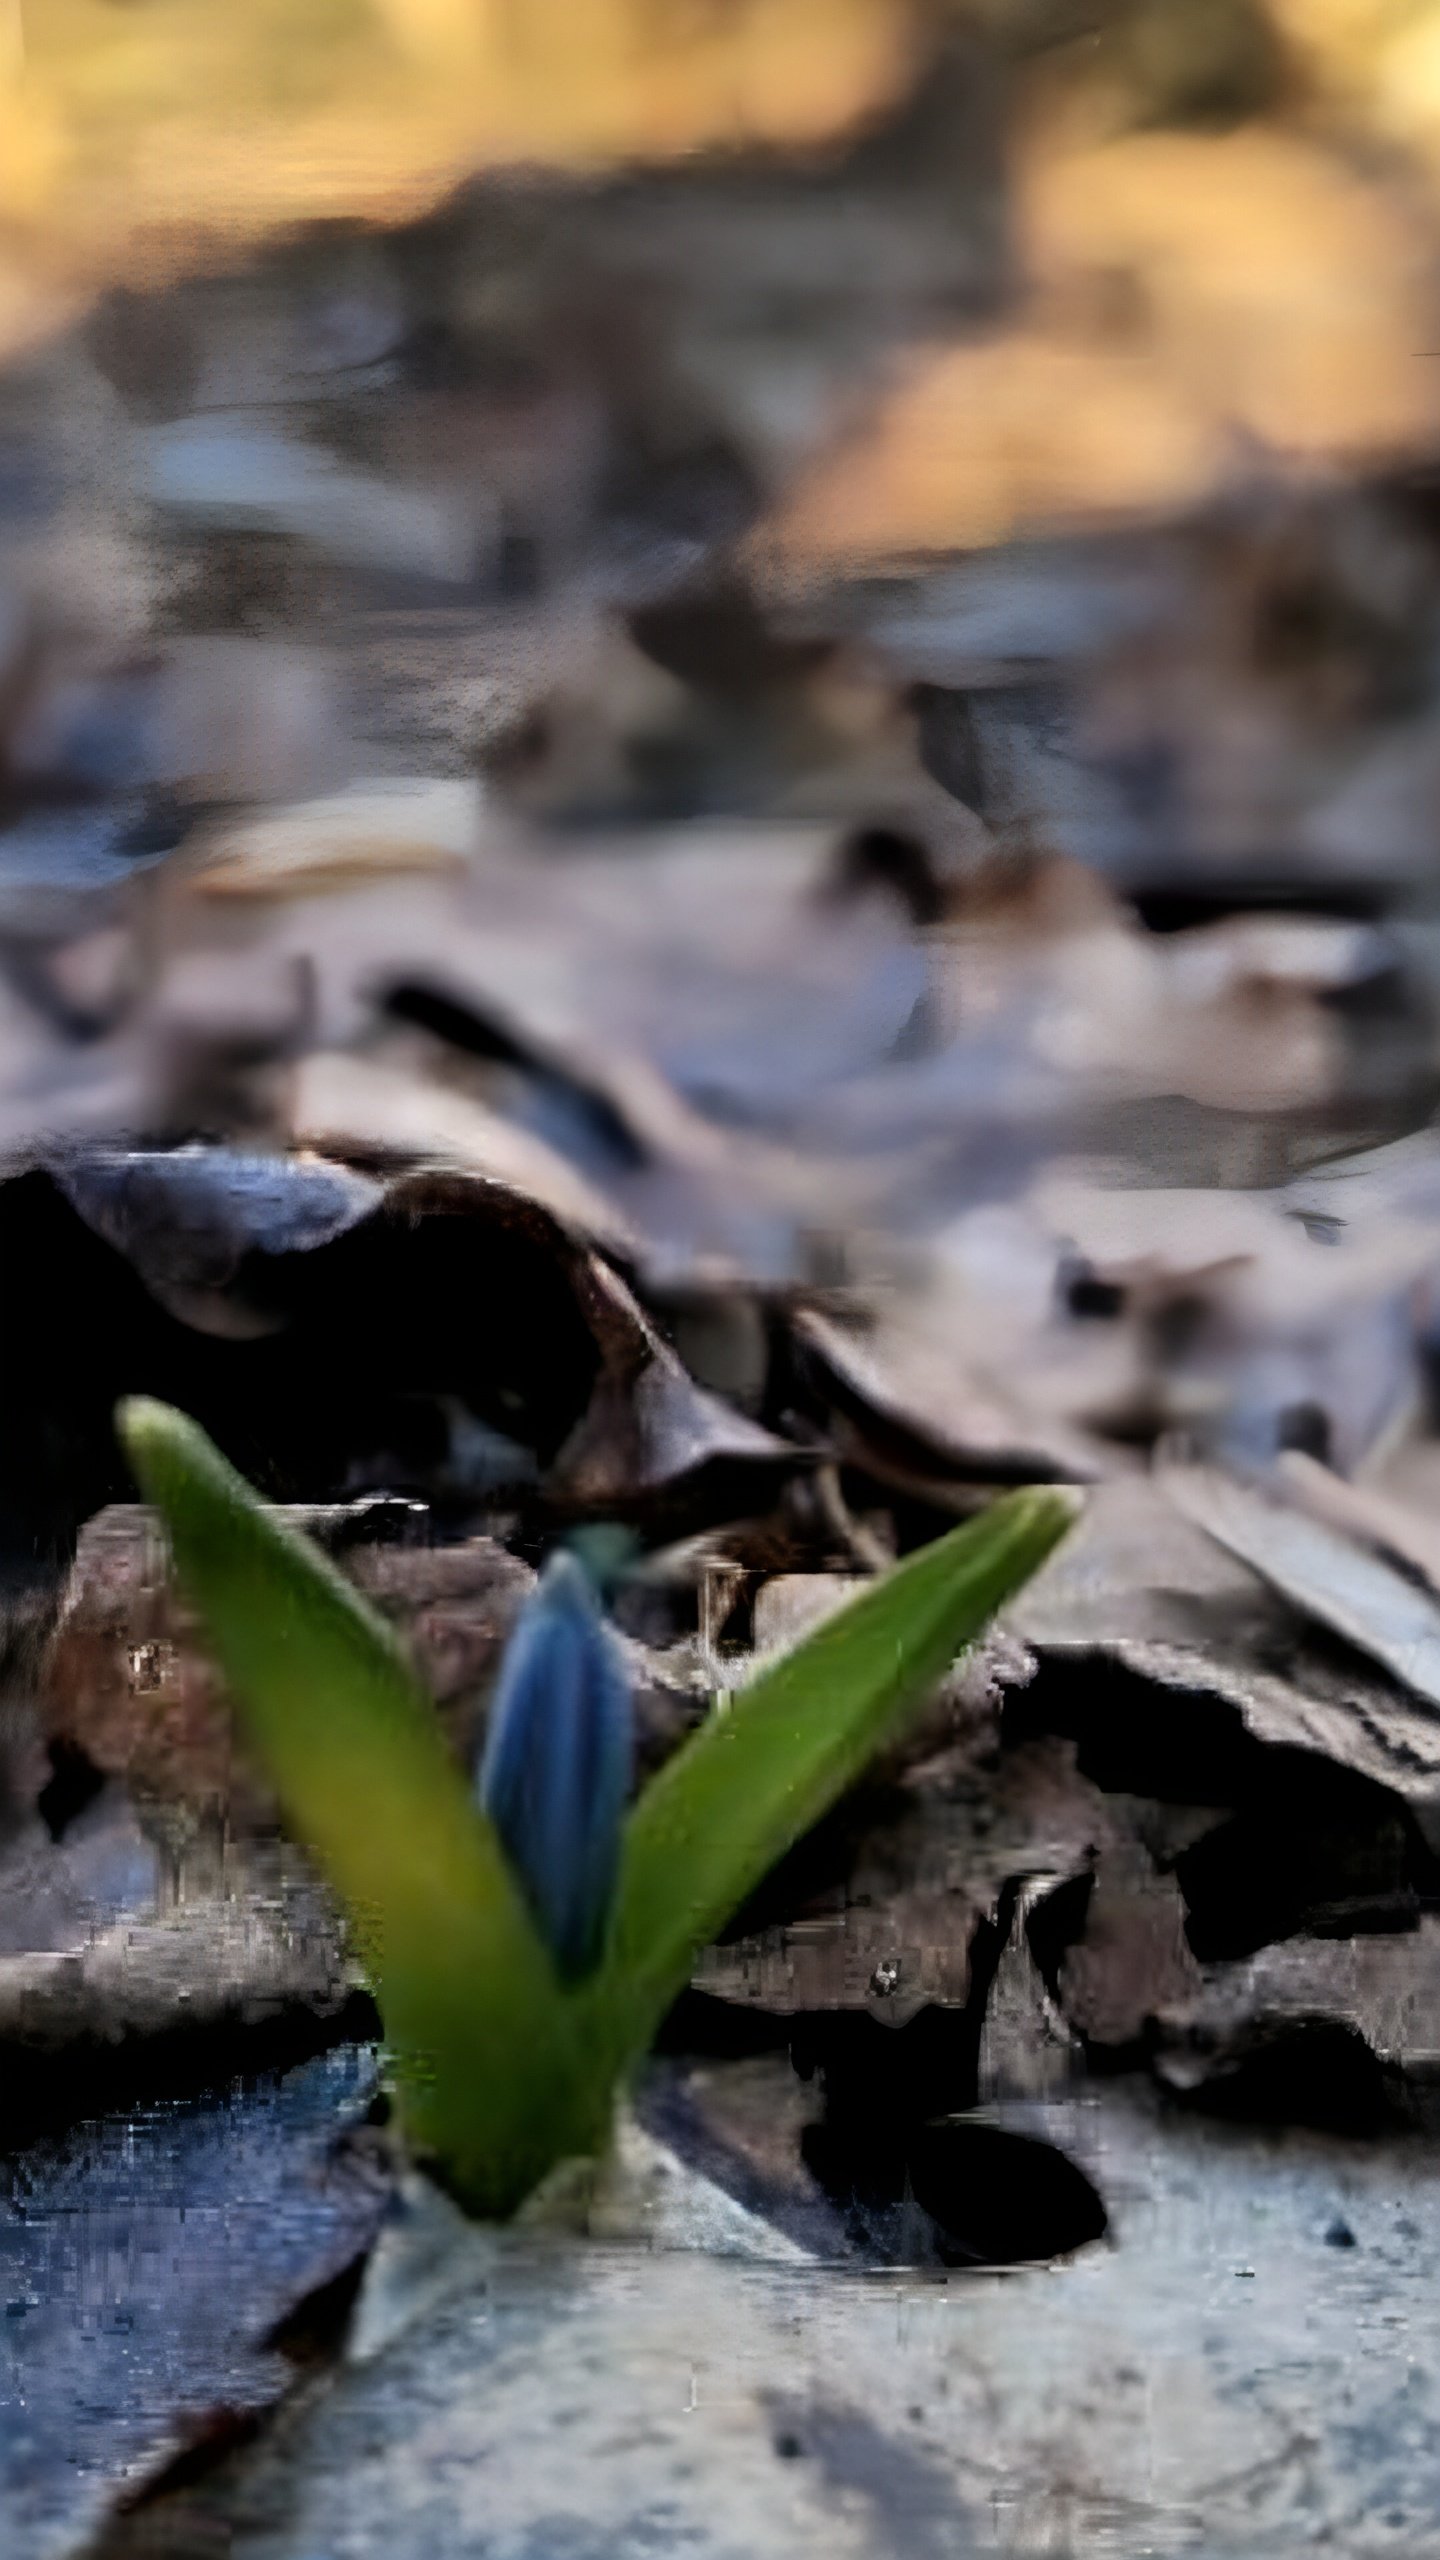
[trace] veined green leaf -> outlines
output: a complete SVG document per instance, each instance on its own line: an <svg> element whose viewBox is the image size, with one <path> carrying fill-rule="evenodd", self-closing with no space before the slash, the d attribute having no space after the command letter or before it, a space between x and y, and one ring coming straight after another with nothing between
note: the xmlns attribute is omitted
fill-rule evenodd
<svg viewBox="0 0 1440 2560"><path fill-rule="evenodd" d="M1075 1497L1049 1488L1016 1492L904 1561L830 1618L787 1656L723 1702L649 1784L628 1824L615 1925L605 1969L589 1990L597 2044L623 2070L643 2051L665 2009L687 1983L694 1961L783 1853L829 1809L996 1611L1037 1569L1075 1517Z"/></svg>
<svg viewBox="0 0 1440 2560"><path fill-rule="evenodd" d="M122 1406L119 1426L142 1488L165 1519L182 1585L202 1619L234 1703L295 1835L306 1843L343 1904L377 1995L405 2124L470 2209L494 2216L512 2211L559 2157L593 2150L605 2135L611 2088L580 2064L572 2013L513 1882L493 1830L478 1812L447 1750L435 1712L390 1631L310 1543L285 1527L185 1416L145 1398Z"/></svg>

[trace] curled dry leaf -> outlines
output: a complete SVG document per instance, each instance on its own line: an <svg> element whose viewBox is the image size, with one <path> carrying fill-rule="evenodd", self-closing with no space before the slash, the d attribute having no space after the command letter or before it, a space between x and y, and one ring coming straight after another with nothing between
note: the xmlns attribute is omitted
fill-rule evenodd
<svg viewBox="0 0 1440 2560"><path fill-rule="evenodd" d="M338 1161L384 1167L439 1161L506 1185L533 1198L565 1224L611 1252L627 1257L636 1244L617 1208L547 1141L470 1095L372 1059L322 1051L298 1062L289 1083L290 1136L295 1147Z"/></svg>
<svg viewBox="0 0 1440 2560"><path fill-rule="evenodd" d="M997 1485L1040 1482L1092 1482L1106 1470L1105 1454L1083 1432L1029 1411L1023 1401L984 1374L945 1327L907 1324L903 1311L854 1331L815 1309L800 1309L791 1322L803 1367L831 1412L832 1426L843 1449L883 1478L933 1486L945 1481Z"/></svg>
<svg viewBox="0 0 1440 2560"><path fill-rule="evenodd" d="M799 1452L695 1384L644 1316L626 1285L600 1258L591 1256L577 1272L577 1296L601 1353L600 1375L589 1408L557 1457L552 1484L557 1499L599 1512L654 1494L705 1469L738 1468L747 1479L751 1502L763 1483L797 1467Z"/></svg>
<svg viewBox="0 0 1440 2560"><path fill-rule="evenodd" d="M348 1168L316 1158L248 1155L227 1148L187 1146L165 1151L109 1150L81 1155L55 1168L55 1182L87 1225L133 1265L152 1294L180 1321L204 1331L242 1336L272 1328L277 1319L248 1304L243 1270L250 1255L278 1258L314 1251L346 1234L381 1205L379 1186Z"/></svg>
<svg viewBox="0 0 1440 2560"><path fill-rule="evenodd" d="M376 1487L447 1500L472 1518L499 1495L534 1488L569 1507L701 1510L701 1521L764 1509L803 1456L695 1385L620 1277L551 1209L505 1183L441 1168L411 1171L380 1186L347 1169L282 1158L229 1159L221 1150L181 1150L173 1157L107 1158L96 1205L160 1299L139 1288L40 1172L0 1186L0 1238L16 1281L11 1317L29 1355L0 1398L0 1533L32 1576L36 1551L63 1554L82 1520L126 1487L108 1425L117 1398L140 1387L181 1398L268 1490L282 1498L335 1499ZM97 1292L112 1310L104 1326L93 1321Z"/></svg>
<svg viewBox="0 0 1440 2560"><path fill-rule="evenodd" d="M1440 1719L1414 1691L1298 1614L1260 1576L1161 1498L1153 1482L1124 1480L1095 1489L1070 1544L1017 1600L1010 1613L1011 1625L1046 1667L1089 1676L1073 1710L1094 1725L1105 1711L1104 1671L1118 1672L1153 1700L1154 1748L1215 1766L1232 1755L1237 1730L1255 1744L1306 1753L1375 1783L1407 1804L1431 1844L1440 1839ZM1214 1779L1196 1795L1214 1798Z"/></svg>

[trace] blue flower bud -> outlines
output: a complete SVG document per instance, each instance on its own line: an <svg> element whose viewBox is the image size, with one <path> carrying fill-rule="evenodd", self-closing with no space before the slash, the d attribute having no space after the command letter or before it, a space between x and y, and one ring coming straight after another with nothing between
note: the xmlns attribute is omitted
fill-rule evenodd
<svg viewBox="0 0 1440 2560"><path fill-rule="evenodd" d="M619 1651L601 1616L591 1583L574 1556L552 1556L507 1645L492 1701L477 1790L563 1980L575 1982L594 1970L601 1957L616 1890L622 1825L632 1775L633 1721L630 1689Z"/></svg>

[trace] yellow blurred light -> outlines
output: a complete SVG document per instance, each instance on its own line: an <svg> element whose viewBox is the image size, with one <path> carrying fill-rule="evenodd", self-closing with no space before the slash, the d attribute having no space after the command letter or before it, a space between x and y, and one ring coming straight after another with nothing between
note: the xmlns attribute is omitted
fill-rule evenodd
<svg viewBox="0 0 1440 2560"><path fill-rule="evenodd" d="M1157 510L1200 500L1255 448L1306 465L1400 453L1432 438L1440 424L1440 365L1426 357L1436 329L1424 239L1404 202L1307 141L1254 126L1225 136L1149 132L1078 149L1036 134L1018 170L1019 238L1030 295L1015 326L988 344L923 350L905 365L868 428L849 436L807 470L763 540L791 564L969 546L1098 515Z"/></svg>
<svg viewBox="0 0 1440 2560"><path fill-rule="evenodd" d="M222 0L155 0L124 8L109 0L0 0L25 9L23 66L13 45L1 88L0 219L25 226L45 263L92 282L135 272L139 244L150 272L187 256L206 234L231 246L299 218L321 215L392 219L415 212L475 168L538 160L583 167L751 142L810 143L837 133L902 89L914 59L914 0L730 0L721 8L684 0Z"/></svg>

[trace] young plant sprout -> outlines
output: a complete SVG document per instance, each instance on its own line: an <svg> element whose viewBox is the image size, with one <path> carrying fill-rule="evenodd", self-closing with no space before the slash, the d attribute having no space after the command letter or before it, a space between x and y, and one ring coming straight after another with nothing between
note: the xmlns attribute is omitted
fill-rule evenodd
<svg viewBox="0 0 1440 2560"><path fill-rule="evenodd" d="M784 1657L718 1704L628 1809L632 1711L622 1663L583 1569L572 1557L553 1559L517 1624L495 1688L477 1798L448 1751L437 1716L392 1632L316 1549L266 1506L187 1417L147 1399L123 1405L118 1422L141 1488L165 1519L178 1571L289 1827L306 1845L341 1902L376 1996L401 2119L411 2144L474 2215L510 2215L558 2164L605 2150L618 2090L638 2065L697 1958L784 1852L835 1802L998 1609L1041 1564L1073 1518L1074 1497L1051 1487L1015 1492L878 1578Z"/></svg>

